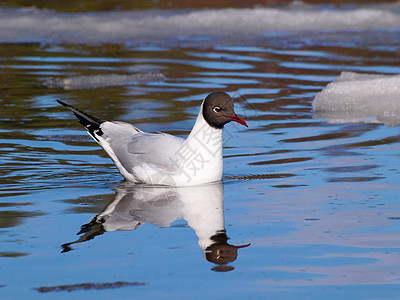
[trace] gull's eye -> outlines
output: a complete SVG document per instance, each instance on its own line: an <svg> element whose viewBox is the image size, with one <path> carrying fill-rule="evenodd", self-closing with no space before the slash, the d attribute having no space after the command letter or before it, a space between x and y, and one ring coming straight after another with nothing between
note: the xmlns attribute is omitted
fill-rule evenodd
<svg viewBox="0 0 400 300"><path fill-rule="evenodd" d="M217 106L213 108L213 110L215 113L219 113L222 109L219 107Z"/></svg>

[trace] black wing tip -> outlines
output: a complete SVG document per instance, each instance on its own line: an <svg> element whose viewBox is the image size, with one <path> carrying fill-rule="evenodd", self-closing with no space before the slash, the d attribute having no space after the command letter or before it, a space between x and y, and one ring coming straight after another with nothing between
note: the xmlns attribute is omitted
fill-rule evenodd
<svg viewBox="0 0 400 300"><path fill-rule="evenodd" d="M80 110L77 108L62 101L58 99L56 99L57 102L62 105L70 109L74 114L77 118L80 123L84 126L93 137L97 140L96 134L101 136L103 133L100 128L100 125L105 121L99 118L93 116Z"/></svg>
<svg viewBox="0 0 400 300"><path fill-rule="evenodd" d="M63 106L64 106L72 110L73 111L77 111L82 113L85 114L90 115L86 113L75 107L71 105L66 103L59 99L56 99L57 102ZM94 117L92 117L96 119L98 118Z"/></svg>
<svg viewBox="0 0 400 300"><path fill-rule="evenodd" d="M55 100L60 104L64 106L69 107L69 105L62 101L58 99Z"/></svg>

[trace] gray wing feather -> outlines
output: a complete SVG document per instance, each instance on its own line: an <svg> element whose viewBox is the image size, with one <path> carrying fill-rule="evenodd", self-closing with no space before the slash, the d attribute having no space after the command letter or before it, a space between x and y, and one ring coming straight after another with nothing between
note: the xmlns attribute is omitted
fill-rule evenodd
<svg viewBox="0 0 400 300"><path fill-rule="evenodd" d="M167 134L163 133L144 133L131 124L120 122L106 122L102 129L104 133L104 138L109 144L114 153L122 165L128 172L132 172L133 168L143 165L145 165L169 172L175 171L173 167L174 163L171 158L180 148L185 140L185 139Z"/></svg>

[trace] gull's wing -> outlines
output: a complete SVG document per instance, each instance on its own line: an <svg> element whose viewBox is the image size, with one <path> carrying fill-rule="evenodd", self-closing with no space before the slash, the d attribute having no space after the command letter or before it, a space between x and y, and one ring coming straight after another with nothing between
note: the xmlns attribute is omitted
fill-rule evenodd
<svg viewBox="0 0 400 300"><path fill-rule="evenodd" d="M185 140L182 138L162 133L146 133L131 124L123 122L111 122L102 120L61 101L56 100L62 105L70 109L75 115L80 123L86 128L88 132L93 138L108 154L112 159L123 176L127 179L134 182L153 182L159 184L163 183L163 178L175 174L179 173L179 164L173 158L182 146ZM153 176L155 176L153 181L148 178Z"/></svg>
<svg viewBox="0 0 400 300"><path fill-rule="evenodd" d="M107 152L114 161L122 174L129 180L139 182L146 182L147 177L157 174L171 174L179 172L176 161L173 160L173 156L178 152L185 140L182 138L163 133L147 133L140 131L135 131L130 124L119 122L104 122L100 127L102 135L98 137L98 142Z"/></svg>

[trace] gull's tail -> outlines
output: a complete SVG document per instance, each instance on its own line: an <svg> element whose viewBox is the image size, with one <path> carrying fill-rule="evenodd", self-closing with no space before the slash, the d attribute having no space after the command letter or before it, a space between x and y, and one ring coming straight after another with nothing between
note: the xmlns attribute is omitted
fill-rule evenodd
<svg viewBox="0 0 400 300"><path fill-rule="evenodd" d="M78 109L68 104L67 104L60 100L57 100L58 103L68 108L72 111L79 121L87 130L92 137L97 141L96 135L100 136L104 133L101 130L100 125L105 122L105 121L93 116Z"/></svg>

